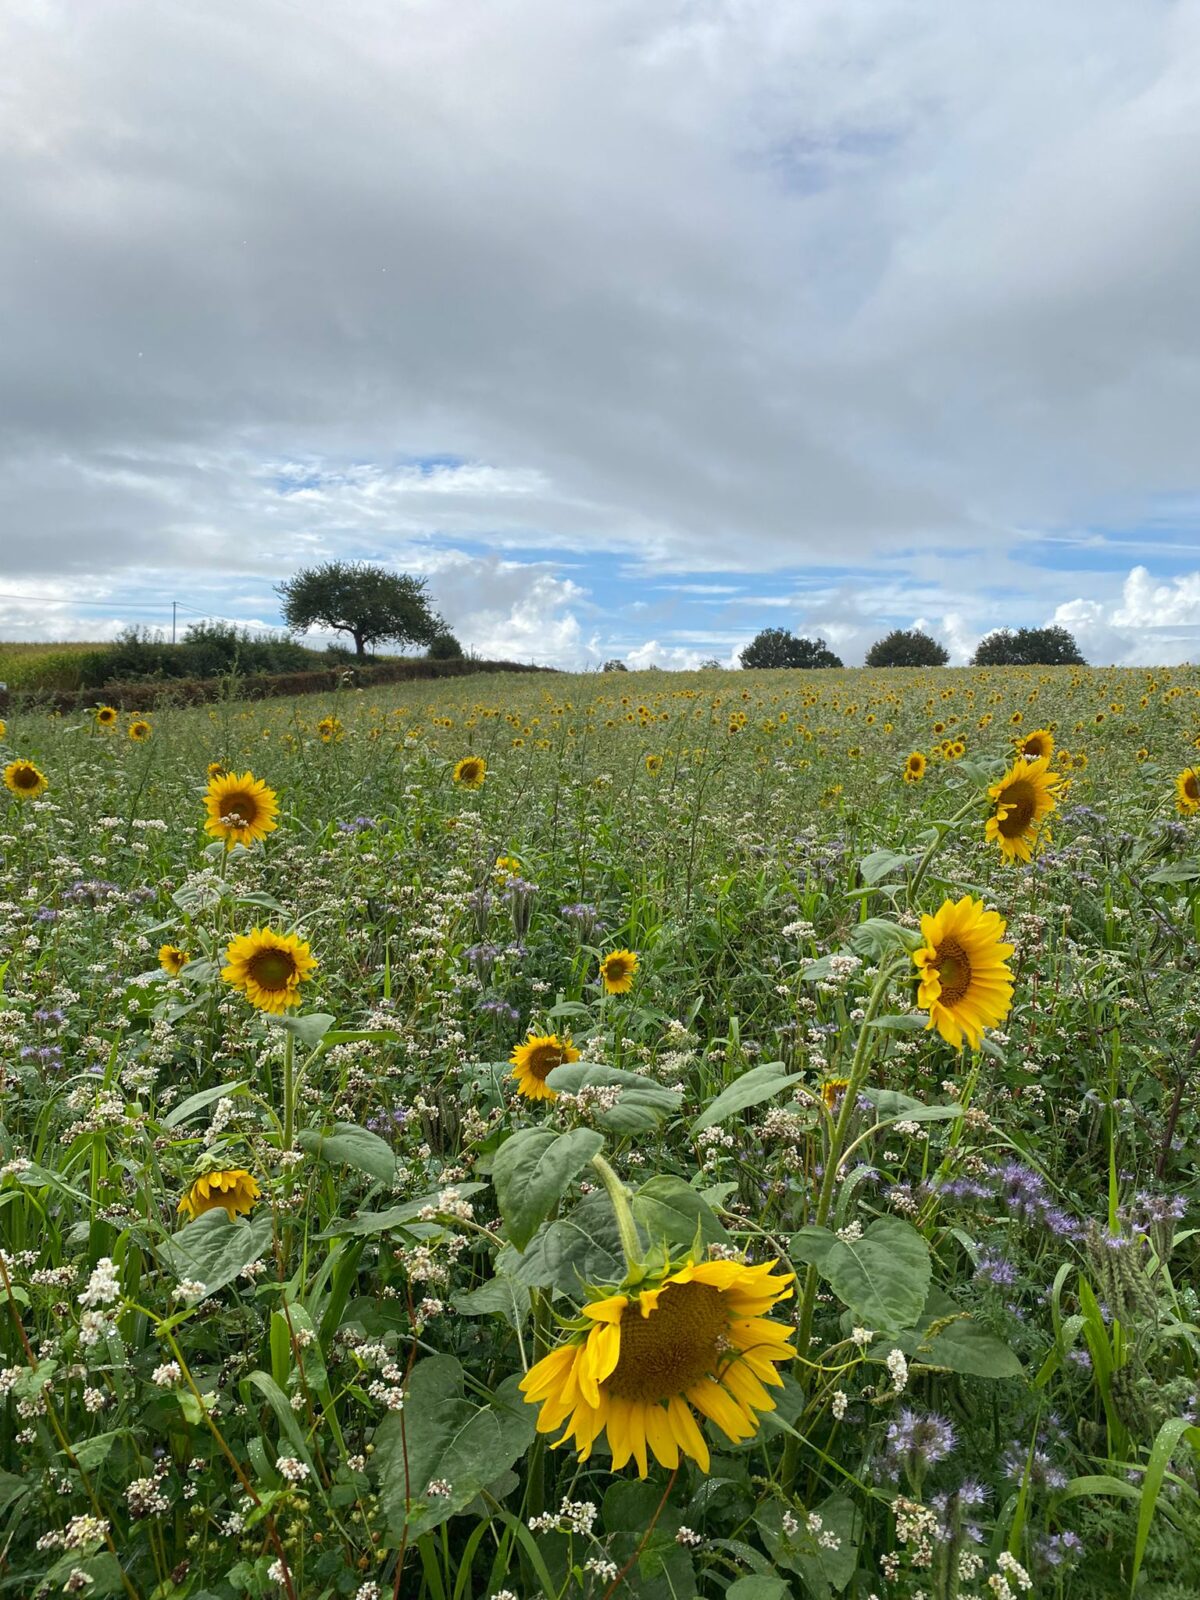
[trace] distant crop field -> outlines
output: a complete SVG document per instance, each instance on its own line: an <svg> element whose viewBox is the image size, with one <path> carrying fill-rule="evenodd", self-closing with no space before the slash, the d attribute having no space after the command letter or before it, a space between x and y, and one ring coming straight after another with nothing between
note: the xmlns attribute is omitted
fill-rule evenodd
<svg viewBox="0 0 1200 1600"><path fill-rule="evenodd" d="M1200 673L1015 669L497 676L130 716L10 714L0 749L0 1495L6 1592L368 1600L723 1600L998 1600L1200 1595L1200 1113L1195 1062L1200 1054Z"/></svg>
<svg viewBox="0 0 1200 1600"><path fill-rule="evenodd" d="M34 684L49 688L74 688L75 674L72 669L72 658L106 648L104 643L75 641L55 642L0 642L0 682L6 683L10 689L18 689Z"/></svg>

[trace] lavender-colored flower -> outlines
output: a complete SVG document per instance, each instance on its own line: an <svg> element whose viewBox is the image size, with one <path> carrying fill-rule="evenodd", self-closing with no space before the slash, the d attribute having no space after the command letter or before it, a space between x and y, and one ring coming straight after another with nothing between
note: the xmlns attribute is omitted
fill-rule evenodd
<svg viewBox="0 0 1200 1600"><path fill-rule="evenodd" d="M499 946L485 941L470 946L463 953L466 963L481 983L486 984L490 981L497 962L502 952Z"/></svg>
<svg viewBox="0 0 1200 1600"><path fill-rule="evenodd" d="M338 832L344 835L354 835L361 832L374 829L377 825L375 819L363 816L359 816L349 821L342 821L337 824Z"/></svg>
<svg viewBox="0 0 1200 1600"><path fill-rule="evenodd" d="M911 1481L919 1481L928 1469L945 1459L953 1452L957 1441L955 1431L949 1420L933 1412L920 1412L905 1406L888 1426L886 1435L888 1448L883 1462L885 1471L892 1477L897 1477L902 1469Z"/></svg>
<svg viewBox="0 0 1200 1600"><path fill-rule="evenodd" d="M519 1011L500 998L493 998L483 1001L479 1009L483 1014L501 1022L515 1024L519 1019Z"/></svg>
<svg viewBox="0 0 1200 1600"><path fill-rule="evenodd" d="M976 1280L986 1282L998 1287L1011 1287L1018 1281L1018 1274L1015 1266L1000 1253L987 1249L982 1249L975 1273Z"/></svg>
<svg viewBox="0 0 1200 1600"><path fill-rule="evenodd" d="M515 938L519 941L523 940L528 931L538 886L520 877L509 877L506 882L502 893L509 907Z"/></svg>
<svg viewBox="0 0 1200 1600"><path fill-rule="evenodd" d="M573 924L581 943L591 943L604 929L596 907L586 903L580 902L562 906L560 912L564 919Z"/></svg>
<svg viewBox="0 0 1200 1600"><path fill-rule="evenodd" d="M491 893L482 886L467 896L466 905L473 918L478 933L481 938L486 932L493 901Z"/></svg>

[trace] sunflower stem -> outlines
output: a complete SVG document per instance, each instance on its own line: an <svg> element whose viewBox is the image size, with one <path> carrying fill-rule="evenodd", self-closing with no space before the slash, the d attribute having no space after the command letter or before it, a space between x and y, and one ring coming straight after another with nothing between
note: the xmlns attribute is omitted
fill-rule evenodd
<svg viewBox="0 0 1200 1600"><path fill-rule="evenodd" d="M908 887L907 901L910 909L914 904L918 890L929 866L948 833L979 804L980 796L973 794L964 805L943 827L939 827L937 836L924 851Z"/></svg>
<svg viewBox="0 0 1200 1600"><path fill-rule="evenodd" d="M613 1208L621 1244L629 1275L639 1279L642 1274L642 1251L632 1211L630 1192L604 1157L598 1154L591 1158L591 1163L604 1185Z"/></svg>

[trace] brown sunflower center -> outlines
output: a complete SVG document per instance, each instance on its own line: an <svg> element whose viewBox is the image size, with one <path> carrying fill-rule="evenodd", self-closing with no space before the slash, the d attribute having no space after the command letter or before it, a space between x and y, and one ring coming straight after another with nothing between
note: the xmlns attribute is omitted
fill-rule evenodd
<svg viewBox="0 0 1200 1600"><path fill-rule="evenodd" d="M628 976L630 968L628 960L620 957L609 957L605 963L605 976L611 984L622 981Z"/></svg>
<svg viewBox="0 0 1200 1600"><path fill-rule="evenodd" d="M225 826L240 828L252 827L257 820L258 808L255 797L247 791L232 791L222 797L221 803L220 820Z"/></svg>
<svg viewBox="0 0 1200 1600"><path fill-rule="evenodd" d="M935 963L941 988L940 999L942 1004L952 1006L961 1001L970 986L972 971L969 957L962 945L956 938L945 938L937 948Z"/></svg>
<svg viewBox="0 0 1200 1600"><path fill-rule="evenodd" d="M248 973L260 988L270 991L285 990L297 975L295 960L288 951L274 948L257 951L248 962Z"/></svg>
<svg viewBox="0 0 1200 1600"><path fill-rule="evenodd" d="M533 1048L526 1062L528 1071L538 1080L544 1080L552 1070L562 1064L563 1052L560 1046L549 1044L543 1044Z"/></svg>
<svg viewBox="0 0 1200 1600"><path fill-rule="evenodd" d="M1036 803L1036 791L1030 780L1018 779L1005 787L999 798L999 804L1007 809L1006 814L999 822L999 831L1002 836L1009 839L1020 836L1028 827L1033 819Z"/></svg>
<svg viewBox="0 0 1200 1600"><path fill-rule="evenodd" d="M718 1368L730 1320L728 1308L719 1289L706 1283L668 1284L661 1293L654 1310L644 1319L635 1303L627 1307L621 1320L620 1353L617 1365L605 1384L607 1392L614 1397L643 1402L661 1401L684 1392Z"/></svg>
<svg viewBox="0 0 1200 1600"><path fill-rule="evenodd" d="M1200 780L1195 772L1190 771L1185 775L1183 786L1185 794L1189 800L1200 801Z"/></svg>
<svg viewBox="0 0 1200 1600"><path fill-rule="evenodd" d="M37 788L40 776L32 766L23 765L17 767L13 775L13 781L17 788L31 790Z"/></svg>

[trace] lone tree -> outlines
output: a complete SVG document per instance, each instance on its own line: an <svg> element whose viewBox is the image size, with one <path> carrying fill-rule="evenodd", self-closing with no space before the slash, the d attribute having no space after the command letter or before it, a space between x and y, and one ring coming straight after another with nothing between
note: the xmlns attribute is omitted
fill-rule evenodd
<svg viewBox="0 0 1200 1600"><path fill-rule="evenodd" d="M602 673L623 672L627 672L628 668L624 662L618 658L612 658L603 662Z"/></svg>
<svg viewBox="0 0 1200 1600"><path fill-rule="evenodd" d="M430 646L447 631L443 620L429 609L425 579L391 572L381 566L351 562L333 561L302 570L290 579L276 586L287 627L300 632L318 626L348 633L354 640L356 656L361 659L367 654L367 647L386 640Z"/></svg>
<svg viewBox="0 0 1200 1600"><path fill-rule="evenodd" d="M896 629L872 645L865 658L866 667L921 667L945 665L949 659L949 653L942 644L918 629L903 630Z"/></svg>
<svg viewBox="0 0 1200 1600"><path fill-rule="evenodd" d="M974 666L1083 666L1086 662L1072 634L1059 624L1037 629L1023 628L1016 631L1001 629L990 633L981 640L973 659Z"/></svg>
<svg viewBox="0 0 1200 1600"><path fill-rule="evenodd" d="M823 639L798 638L787 629L771 628L762 630L749 645L741 651L739 658L743 668L798 668L802 669L843 667L842 661L827 648Z"/></svg>

